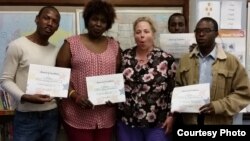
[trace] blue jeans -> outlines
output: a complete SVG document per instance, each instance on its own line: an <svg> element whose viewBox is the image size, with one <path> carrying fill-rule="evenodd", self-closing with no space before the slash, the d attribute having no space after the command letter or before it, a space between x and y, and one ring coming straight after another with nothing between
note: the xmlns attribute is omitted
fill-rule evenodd
<svg viewBox="0 0 250 141"><path fill-rule="evenodd" d="M37 112L21 112L17 111L15 112L14 123L14 132L13 141L55 141L56 139L59 127L59 115L58 110L57 108L52 110Z"/></svg>

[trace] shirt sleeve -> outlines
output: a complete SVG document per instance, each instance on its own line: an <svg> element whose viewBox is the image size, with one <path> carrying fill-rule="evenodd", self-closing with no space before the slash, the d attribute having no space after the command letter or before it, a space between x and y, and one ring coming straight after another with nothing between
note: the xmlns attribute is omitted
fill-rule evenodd
<svg viewBox="0 0 250 141"><path fill-rule="evenodd" d="M7 48L5 57L3 65L2 72L0 79L0 83L2 88L9 94L14 97L15 100L20 102L21 101L21 97L24 93L17 85L15 82L15 78L19 62L19 58L21 53L22 52L18 51L18 46L13 43L11 43Z"/></svg>

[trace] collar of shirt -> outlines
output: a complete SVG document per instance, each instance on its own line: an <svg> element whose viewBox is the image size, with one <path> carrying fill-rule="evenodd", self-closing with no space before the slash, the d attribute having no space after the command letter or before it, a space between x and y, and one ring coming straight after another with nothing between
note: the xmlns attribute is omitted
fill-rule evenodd
<svg viewBox="0 0 250 141"><path fill-rule="evenodd" d="M197 55L200 59L204 60L202 59L211 59L215 60L217 56L216 55L216 47L214 47L214 48L207 56L203 56L199 51Z"/></svg>

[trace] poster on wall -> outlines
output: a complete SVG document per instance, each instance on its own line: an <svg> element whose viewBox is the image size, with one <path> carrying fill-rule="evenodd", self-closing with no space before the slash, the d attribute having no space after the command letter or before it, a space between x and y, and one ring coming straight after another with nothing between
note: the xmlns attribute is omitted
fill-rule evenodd
<svg viewBox="0 0 250 141"><path fill-rule="evenodd" d="M198 8L197 14L198 12L197 16L198 18L197 17L197 22L203 17L211 17L217 21L218 25L220 25L220 10L221 6L220 1L200 1L198 2L198 6L197 10Z"/></svg>
<svg viewBox="0 0 250 141"><path fill-rule="evenodd" d="M223 29L241 29L241 26L242 16L238 16L241 15L242 15L242 1L222 1L221 12L221 20L220 28Z"/></svg>
<svg viewBox="0 0 250 141"><path fill-rule="evenodd" d="M222 44L223 49L228 52L236 56L243 66L246 67L246 34L244 30L236 30L230 29L232 30L221 30L219 31L219 35L216 39L216 42L220 44Z"/></svg>

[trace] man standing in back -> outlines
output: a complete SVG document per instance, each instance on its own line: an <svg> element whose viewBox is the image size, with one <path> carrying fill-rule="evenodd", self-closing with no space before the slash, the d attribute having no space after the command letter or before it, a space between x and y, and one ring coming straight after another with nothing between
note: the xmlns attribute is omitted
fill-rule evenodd
<svg viewBox="0 0 250 141"><path fill-rule="evenodd" d="M188 32L187 27L187 22L183 14L179 13L175 13L173 14L169 17L168 24L168 29L170 33L186 33Z"/></svg>

